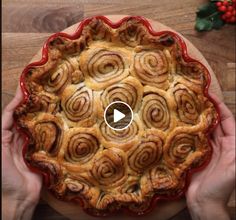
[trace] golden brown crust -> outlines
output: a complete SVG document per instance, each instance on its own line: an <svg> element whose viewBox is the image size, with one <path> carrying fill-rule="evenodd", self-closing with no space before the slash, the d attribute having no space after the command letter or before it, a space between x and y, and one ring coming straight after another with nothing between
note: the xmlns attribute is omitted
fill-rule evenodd
<svg viewBox="0 0 236 220"><path fill-rule="evenodd" d="M65 200L73 200L79 198L85 208L97 214L118 209L123 206L127 207L134 212L139 213L148 208L153 196L174 196L181 192L185 186L185 180L188 170L203 164L211 151L205 132L216 119L217 114L213 104L205 96L203 91L206 85L207 70L197 63L184 61L182 55L180 46L171 35L152 36L147 29L139 20L131 19L124 22L120 27L113 29L100 19L93 19L89 24L85 26L79 38L72 40L59 36L54 39L49 43L48 54L48 61L43 65L30 68L25 78L26 89L30 92L28 101L20 106L15 111L15 116L19 125L27 130L30 135L30 146L25 156L29 164L49 174L50 180L49 188L59 198ZM118 131L113 130L106 125L103 118L104 109L112 102L118 100L128 103L134 111L134 119L130 126L124 130Z"/></svg>

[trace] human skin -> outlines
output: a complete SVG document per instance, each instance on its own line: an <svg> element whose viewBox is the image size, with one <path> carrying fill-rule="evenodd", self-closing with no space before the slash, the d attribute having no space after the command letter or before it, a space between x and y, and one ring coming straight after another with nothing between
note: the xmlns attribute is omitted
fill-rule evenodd
<svg viewBox="0 0 236 220"><path fill-rule="evenodd" d="M193 220L213 220L211 219L225 220L230 219L226 210L226 205L230 195L234 188L235 172L235 121L233 115L223 102L216 97L212 95L216 101L221 113L221 120L219 124L212 134L211 143L213 147L213 153L211 161L204 170L193 175L186 196L187 205ZM31 172L25 164L22 156L23 138L16 130L13 125L13 111L23 98L20 88L18 87L15 97L3 111L2 120L2 185L3 213L2 215L4 220L31 220L35 207L39 201L42 184L42 177L35 173Z"/></svg>
<svg viewBox="0 0 236 220"><path fill-rule="evenodd" d="M24 141L22 137L16 130L13 125L13 112L15 108L23 98L22 92L18 86L16 94L14 98L4 110L2 117L2 199L3 203L2 216L4 220L27 220L31 219L34 210L39 200L40 196L40 192L42 184L42 180L41 176L30 171L23 161L22 153L22 149Z"/></svg>
<svg viewBox="0 0 236 220"><path fill-rule="evenodd" d="M235 186L235 120L233 115L223 102L218 99L214 94L212 96L216 102L220 112L221 120L220 122L212 134L211 141L210 139L213 149L213 153L212 158L210 162L206 168L202 171L194 174L192 178L191 183L186 194L187 205L190 211L192 218L197 220L200 219L209 220L213 219L224 220L230 219L228 214L226 210L226 206L229 198Z"/></svg>

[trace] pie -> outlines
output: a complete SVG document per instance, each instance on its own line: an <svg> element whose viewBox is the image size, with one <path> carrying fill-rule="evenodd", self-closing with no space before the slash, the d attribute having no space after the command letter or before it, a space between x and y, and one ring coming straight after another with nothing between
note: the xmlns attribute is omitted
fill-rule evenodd
<svg viewBox="0 0 236 220"><path fill-rule="evenodd" d="M86 211L93 215L102 216L120 209L125 209L138 215L145 213L159 198L177 198L183 194L187 186L189 174L192 170L202 166L208 162L211 155L212 149L208 141L208 134L213 125L217 123L218 114L212 101L207 94L207 89L209 85L209 74L206 68L197 61L186 58L186 51L179 37L171 32L153 33L143 18L137 17L128 17L118 24L113 24L104 17L95 17L84 22L73 37L65 34L58 34L48 40L45 53L47 58L43 63L30 65L24 70L22 78L23 88L27 93L26 99L14 112L15 119L19 127L26 133L29 139L24 155L25 162L32 169L45 174L45 183L50 191L58 198L65 201L76 201ZM130 126L123 130L112 130L105 122L103 116L105 108L113 101L122 101L128 104L133 110L134 118Z"/></svg>

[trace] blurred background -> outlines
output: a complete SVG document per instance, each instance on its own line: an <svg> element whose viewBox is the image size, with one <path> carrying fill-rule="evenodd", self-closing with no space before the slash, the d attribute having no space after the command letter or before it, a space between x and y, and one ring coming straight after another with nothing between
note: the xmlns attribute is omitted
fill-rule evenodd
<svg viewBox="0 0 236 220"><path fill-rule="evenodd" d="M209 2L206 0L167 0L163 1L159 0L121 0L117 1L111 0L68 0L64 1L56 0L3 0L2 3L2 90L2 108L13 98L19 77L23 69L42 46L44 41L54 32L58 32L88 16L115 14L140 15L160 22L168 26L182 34L196 46L208 61L216 76L223 92L225 104L231 109L235 117L235 36L236 34L235 25L225 25L219 30L214 30L207 32L197 32L194 28L197 8L204 3ZM40 201L40 203L37 207L33 220L67 220L61 215L47 205L44 201ZM187 209L184 209L170 220L191 219ZM229 201L229 210L233 220L235 213L235 200L234 198Z"/></svg>

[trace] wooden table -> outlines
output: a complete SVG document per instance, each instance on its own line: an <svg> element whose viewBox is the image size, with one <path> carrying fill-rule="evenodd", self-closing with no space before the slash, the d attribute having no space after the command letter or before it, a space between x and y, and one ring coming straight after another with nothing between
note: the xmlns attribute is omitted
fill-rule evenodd
<svg viewBox="0 0 236 220"><path fill-rule="evenodd" d="M57 32L77 22L85 17L100 14L120 14L141 15L151 19L157 20L179 32L187 38L198 48L208 61L215 73L222 88L225 102L235 116L235 32L235 26L225 25L221 30L203 33L199 33L194 30L195 13L196 9L204 0L195 1L193 0L167 0L163 1L159 0L121 0L117 1L111 0L92 0L88 1L82 0L69 0L65 1L55 0L41 0L40 2L35 0L3 0L3 20L2 24L3 30L3 37L2 94L3 107L13 98L19 76L24 67L41 47L51 33ZM65 218L48 206L45 202L41 201L37 207L34 215L33 220L65 220ZM172 220L185 219L191 219L187 209L185 209L176 215ZM231 199L229 205L229 210L233 219L234 215L235 199Z"/></svg>

